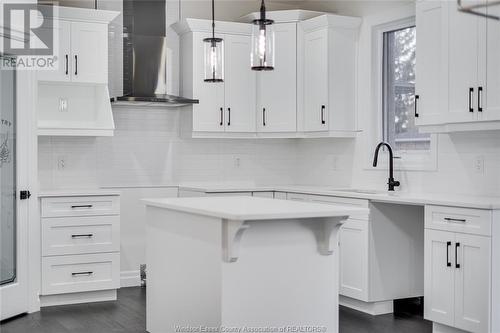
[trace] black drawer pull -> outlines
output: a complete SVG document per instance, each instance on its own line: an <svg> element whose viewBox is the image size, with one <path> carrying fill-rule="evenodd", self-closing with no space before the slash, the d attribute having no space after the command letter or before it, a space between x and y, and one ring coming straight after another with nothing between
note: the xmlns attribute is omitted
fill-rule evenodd
<svg viewBox="0 0 500 333"><path fill-rule="evenodd" d="M417 118L419 117L418 109L418 105L419 95L415 95L414 104L414 117Z"/></svg>
<svg viewBox="0 0 500 333"><path fill-rule="evenodd" d="M321 108L321 124L326 124L324 112L325 110L325 105L322 105Z"/></svg>
<svg viewBox="0 0 500 333"><path fill-rule="evenodd" d="M466 219L461 219L453 218L445 217L444 220L448 222L458 222L465 223L466 221Z"/></svg>
<svg viewBox="0 0 500 333"><path fill-rule="evenodd" d="M472 102L473 98L474 88L470 87L472 88L469 88L469 112L474 112L474 107L473 109Z"/></svg>
<svg viewBox="0 0 500 333"><path fill-rule="evenodd" d="M482 112L483 111L482 102L482 97L483 87L478 87L478 112Z"/></svg>
<svg viewBox="0 0 500 333"><path fill-rule="evenodd" d="M65 75L68 75L69 68L68 66L69 58L67 53L65 56L66 63L65 66Z"/></svg>
<svg viewBox="0 0 500 333"><path fill-rule="evenodd" d="M94 206L92 205L72 205L71 207L72 209L83 208L91 208Z"/></svg>
<svg viewBox="0 0 500 333"><path fill-rule="evenodd" d="M227 125L230 126L231 124L231 108L228 108L228 120Z"/></svg>
<svg viewBox="0 0 500 333"><path fill-rule="evenodd" d="M449 249L451 245L451 241L449 241L447 242L446 255L446 265L447 267L451 267L451 262L449 260Z"/></svg>
<svg viewBox="0 0 500 333"><path fill-rule="evenodd" d="M79 56L75 55L75 75L78 75L78 57Z"/></svg>
<svg viewBox="0 0 500 333"><path fill-rule="evenodd" d="M75 272L71 273L73 277L78 276L89 276L93 274L93 271L88 271L84 272Z"/></svg>
<svg viewBox="0 0 500 333"><path fill-rule="evenodd" d="M73 238L92 238L93 236L93 234L74 234L70 236Z"/></svg>
<svg viewBox="0 0 500 333"><path fill-rule="evenodd" d="M267 109L263 108L263 126L266 126L266 110Z"/></svg>
<svg viewBox="0 0 500 333"><path fill-rule="evenodd" d="M223 126L223 111L224 113L222 106L220 109L220 121L219 125L222 126Z"/></svg>
<svg viewBox="0 0 500 333"><path fill-rule="evenodd" d="M456 268L460 268L460 264L458 262L458 248L460 247L460 243L459 242L455 244L455 266Z"/></svg>

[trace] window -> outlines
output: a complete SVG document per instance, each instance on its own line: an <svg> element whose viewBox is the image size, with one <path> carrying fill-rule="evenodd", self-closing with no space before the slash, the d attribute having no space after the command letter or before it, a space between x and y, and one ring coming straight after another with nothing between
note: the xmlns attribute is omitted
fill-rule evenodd
<svg viewBox="0 0 500 333"><path fill-rule="evenodd" d="M416 26L407 26L400 29L389 31L383 33L383 66L382 77L383 83L382 87L383 139L398 151L427 151L431 149L430 135L418 133L418 129L415 125L414 108L415 84L416 44Z"/></svg>

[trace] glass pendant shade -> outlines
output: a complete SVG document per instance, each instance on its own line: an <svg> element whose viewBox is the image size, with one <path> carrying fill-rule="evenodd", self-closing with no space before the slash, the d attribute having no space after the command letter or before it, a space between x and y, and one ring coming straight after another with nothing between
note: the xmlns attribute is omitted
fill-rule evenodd
<svg viewBox="0 0 500 333"><path fill-rule="evenodd" d="M224 43L222 38L210 37L212 38L206 38L203 40L204 44L204 71L205 75L204 82L223 82L224 76Z"/></svg>
<svg viewBox="0 0 500 333"><path fill-rule="evenodd" d="M274 70L274 28L273 21L264 19L264 20L253 20L252 39L251 68L258 71Z"/></svg>

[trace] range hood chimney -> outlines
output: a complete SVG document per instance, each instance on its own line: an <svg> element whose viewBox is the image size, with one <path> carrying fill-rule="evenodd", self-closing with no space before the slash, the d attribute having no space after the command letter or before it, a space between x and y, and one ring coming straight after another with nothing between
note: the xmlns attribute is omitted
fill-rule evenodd
<svg viewBox="0 0 500 333"><path fill-rule="evenodd" d="M196 104L200 101L167 94L167 62L166 25L166 0L123 0L123 9L124 38L123 63L123 78L124 96L116 98L118 101L163 103L177 105Z"/></svg>

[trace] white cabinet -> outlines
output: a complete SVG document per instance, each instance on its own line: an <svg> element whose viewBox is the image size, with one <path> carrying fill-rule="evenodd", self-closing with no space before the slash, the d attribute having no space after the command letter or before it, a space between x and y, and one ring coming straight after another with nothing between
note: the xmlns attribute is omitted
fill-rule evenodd
<svg viewBox="0 0 500 333"><path fill-rule="evenodd" d="M224 22L215 26L222 29L215 36L224 39L224 82L218 83L204 82L204 46L203 39L211 36L210 29L210 22L205 20L188 19L175 27L180 35L181 69L181 95L189 97L199 99L200 103L192 106L192 112L184 113L183 125L187 126L186 130L194 137L198 136L243 133L256 133L256 73L250 69L251 37L250 26L245 24Z"/></svg>
<svg viewBox="0 0 500 333"><path fill-rule="evenodd" d="M78 22L73 22L65 20L59 20L55 26L58 26L57 49L57 70L43 70L39 72L38 77L39 81L65 82L96 83L106 84L108 81L108 47L107 24L100 23Z"/></svg>
<svg viewBox="0 0 500 333"><path fill-rule="evenodd" d="M425 0L416 2L416 10L417 44L418 50L416 58L416 73L417 71L416 83L415 120L417 125L425 125L440 124L443 120L443 114L447 108L448 83L447 72L447 43L446 45L447 31L446 22L444 19L448 9L445 1L431 1Z"/></svg>
<svg viewBox="0 0 500 333"><path fill-rule="evenodd" d="M297 84L297 55L297 23L292 22L290 23L276 23L274 28L275 30L275 67L273 71L263 71L257 73L257 128L259 132L296 132L297 128L297 112L296 108Z"/></svg>
<svg viewBox="0 0 500 333"><path fill-rule="evenodd" d="M37 119L38 135L57 136L112 136L115 129L108 89L108 24L120 13L111 11L65 7L58 7L58 16L51 18L57 31L54 35L54 49L55 69L38 70L37 74L38 84Z"/></svg>
<svg viewBox="0 0 500 333"><path fill-rule="evenodd" d="M425 250L425 318L434 322L472 332L490 332L491 287L491 237L451 231L456 223L466 223L459 221L449 221L449 225L439 225L428 220L431 215L426 213ZM429 209L436 210L436 206L431 206L430 208L426 207L426 211ZM459 207L456 215L462 214Z"/></svg>
<svg viewBox="0 0 500 333"><path fill-rule="evenodd" d="M304 38L303 47L300 51L300 58L299 65L302 69L304 81L303 86L303 101L302 109L303 131L308 132L330 132L332 136L352 136L356 129L355 112L357 44L358 30L361 20L357 18L333 15L324 15L300 22L299 26L303 33Z"/></svg>
<svg viewBox="0 0 500 333"><path fill-rule="evenodd" d="M225 44L225 80L224 84L225 92L225 107L226 111L225 128L226 132L255 132L255 116L256 94L256 73L250 69L249 62L249 55L251 52L251 37L247 35L234 35L226 34L223 36Z"/></svg>
<svg viewBox="0 0 500 333"><path fill-rule="evenodd" d="M500 49L498 41L500 25L499 21L458 11L456 2L444 1L421 0L416 3L417 41L418 46L416 80L417 110L419 116L417 123L423 132L445 132L496 129L500 128L500 78ZM490 6L485 10L492 14L499 14L498 6ZM464 1L465 6L470 5L472 1Z"/></svg>
<svg viewBox="0 0 500 333"><path fill-rule="evenodd" d="M66 196L63 194L41 197L41 250L42 254L41 291L41 305L65 304L116 299L116 289L120 287L120 195L90 195Z"/></svg>
<svg viewBox="0 0 500 333"><path fill-rule="evenodd" d="M72 71L72 81L83 83L101 83L106 84L108 81L108 36L107 34L108 28L107 24L80 22L71 22L71 51L73 64Z"/></svg>

